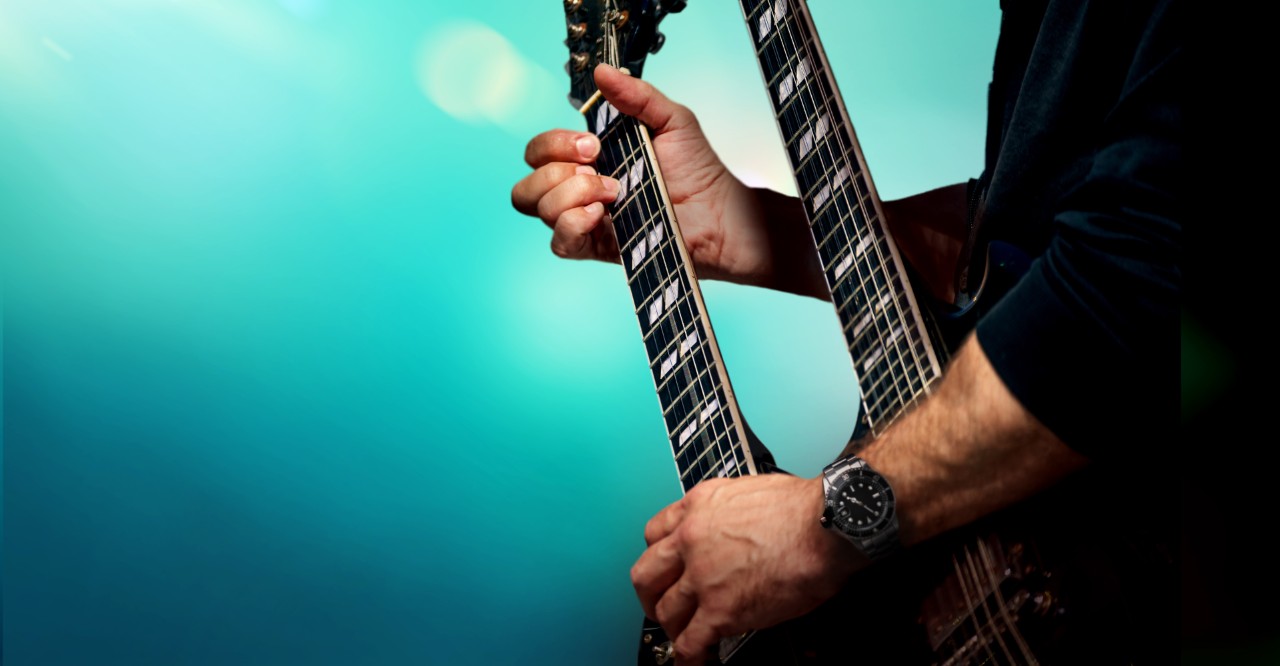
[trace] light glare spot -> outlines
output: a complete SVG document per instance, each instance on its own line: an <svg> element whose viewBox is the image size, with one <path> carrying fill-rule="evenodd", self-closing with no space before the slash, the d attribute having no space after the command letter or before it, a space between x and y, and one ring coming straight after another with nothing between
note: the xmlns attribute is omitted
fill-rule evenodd
<svg viewBox="0 0 1280 666"><path fill-rule="evenodd" d="M436 29L424 40L417 66L419 85L430 101L453 118L471 123L489 122L513 130L554 88L555 84L547 72L520 54L506 38L486 25L469 21L458 21Z"/></svg>

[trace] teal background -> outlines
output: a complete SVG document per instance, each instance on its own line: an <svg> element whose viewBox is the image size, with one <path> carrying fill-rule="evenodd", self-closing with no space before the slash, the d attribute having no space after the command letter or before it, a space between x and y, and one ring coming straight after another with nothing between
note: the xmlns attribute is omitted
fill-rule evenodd
<svg viewBox="0 0 1280 666"><path fill-rule="evenodd" d="M542 128L583 126L566 102L561 2L407 3L378 1L0 0L0 260L3 264L4 656L10 664L618 664L633 654L639 611L627 579L646 519L679 493L624 283L616 266L559 261L548 250L549 230L509 209L509 187L524 174L523 144ZM891 198L964 179L980 171L986 92L999 18L996 5L917 0L812 1L814 12L882 195ZM830 304L711 282L704 290L745 415L787 468L811 476L843 445L856 416L856 385ZM666 24L667 46L649 62L646 77L695 110L730 167L752 183L793 189L736 2L696 0Z"/></svg>

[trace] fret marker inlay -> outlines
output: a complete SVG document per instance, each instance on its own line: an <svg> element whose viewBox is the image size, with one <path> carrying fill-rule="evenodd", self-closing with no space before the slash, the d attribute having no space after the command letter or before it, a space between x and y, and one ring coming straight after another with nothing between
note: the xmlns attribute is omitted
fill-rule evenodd
<svg viewBox="0 0 1280 666"><path fill-rule="evenodd" d="M772 29L773 23L773 17L771 12L765 10L760 17L758 24L759 41L764 42Z"/></svg>
<svg viewBox="0 0 1280 666"><path fill-rule="evenodd" d="M813 205L813 210L815 213L822 208L825 203L829 200L831 193L831 185L825 185L814 198Z"/></svg>
<svg viewBox="0 0 1280 666"><path fill-rule="evenodd" d="M835 271L835 279L838 281L845 272L851 267L853 260L853 255L851 254L845 256L838 264Z"/></svg>
<svg viewBox="0 0 1280 666"><path fill-rule="evenodd" d="M814 146L814 137L813 130L809 129L802 137L799 146L799 156L802 161L812 150Z"/></svg>
<svg viewBox="0 0 1280 666"><path fill-rule="evenodd" d="M700 423L705 423L720 407L718 399L714 399L700 412Z"/></svg>

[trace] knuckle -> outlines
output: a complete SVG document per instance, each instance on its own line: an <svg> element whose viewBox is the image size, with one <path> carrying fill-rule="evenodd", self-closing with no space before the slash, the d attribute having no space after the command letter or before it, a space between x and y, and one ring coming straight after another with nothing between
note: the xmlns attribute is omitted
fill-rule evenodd
<svg viewBox="0 0 1280 666"><path fill-rule="evenodd" d="M630 578L633 586L638 592L644 584L642 570L638 562L630 568Z"/></svg>
<svg viewBox="0 0 1280 666"><path fill-rule="evenodd" d="M702 658L705 646L698 645L685 633L678 638L675 643L675 651L677 659L681 661L692 661Z"/></svg>
<svg viewBox="0 0 1280 666"><path fill-rule="evenodd" d="M593 196L597 192L603 189L602 183L600 177L594 175L584 174L574 174L572 178L574 193L581 199Z"/></svg>

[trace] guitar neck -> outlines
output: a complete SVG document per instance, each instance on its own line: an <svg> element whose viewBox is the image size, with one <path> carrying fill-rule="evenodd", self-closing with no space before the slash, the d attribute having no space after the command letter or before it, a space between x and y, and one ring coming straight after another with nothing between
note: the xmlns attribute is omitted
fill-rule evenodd
<svg viewBox="0 0 1280 666"><path fill-rule="evenodd" d="M943 371L940 348L933 343L896 246L883 221L882 207L805 0L741 0L741 4L818 252L862 390L862 411L872 432L879 432L925 394Z"/></svg>
<svg viewBox="0 0 1280 666"><path fill-rule="evenodd" d="M682 487L686 492L703 479L756 473L740 413L706 311L704 302L654 154L648 129L633 118L620 114L598 95L582 107L590 128L603 144L597 164L598 171L619 180L621 187L618 199L609 209L621 256Z"/></svg>

